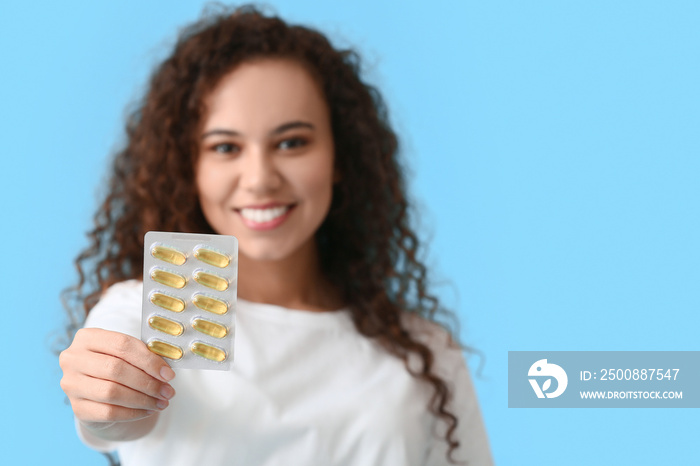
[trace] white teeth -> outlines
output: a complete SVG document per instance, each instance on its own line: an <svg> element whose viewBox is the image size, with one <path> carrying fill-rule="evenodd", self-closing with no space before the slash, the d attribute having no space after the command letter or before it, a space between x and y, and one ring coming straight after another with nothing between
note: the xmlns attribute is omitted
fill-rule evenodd
<svg viewBox="0 0 700 466"><path fill-rule="evenodd" d="M261 209L245 208L240 211L243 217L254 222L259 223L263 223L268 222L274 219L279 217L284 214L289 210L290 206L280 206L280 207Z"/></svg>

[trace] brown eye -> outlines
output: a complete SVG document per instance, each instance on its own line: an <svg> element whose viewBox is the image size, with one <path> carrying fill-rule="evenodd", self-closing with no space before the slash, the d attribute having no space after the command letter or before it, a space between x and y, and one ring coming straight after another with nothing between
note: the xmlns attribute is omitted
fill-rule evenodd
<svg viewBox="0 0 700 466"><path fill-rule="evenodd" d="M279 144L280 149L292 149L305 146L307 143L306 139L300 138L289 138L291 139L286 139Z"/></svg>
<svg viewBox="0 0 700 466"><path fill-rule="evenodd" d="M239 149L236 145L229 143L220 143L222 144L217 144L213 146L213 150L218 153L225 154L231 154L235 153L239 151Z"/></svg>

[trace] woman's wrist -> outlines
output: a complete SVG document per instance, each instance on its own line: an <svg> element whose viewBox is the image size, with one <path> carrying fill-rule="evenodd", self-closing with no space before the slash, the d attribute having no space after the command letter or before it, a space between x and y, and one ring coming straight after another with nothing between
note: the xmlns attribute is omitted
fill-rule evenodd
<svg viewBox="0 0 700 466"><path fill-rule="evenodd" d="M100 439L110 441L129 441L138 439L150 433L154 427L158 418L158 413L148 417L131 421L109 422L87 422L78 420L80 427L86 432Z"/></svg>

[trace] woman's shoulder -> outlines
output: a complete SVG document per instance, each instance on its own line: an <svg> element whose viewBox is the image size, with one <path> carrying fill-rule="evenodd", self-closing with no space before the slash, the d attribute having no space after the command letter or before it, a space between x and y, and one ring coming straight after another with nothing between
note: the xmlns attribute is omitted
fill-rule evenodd
<svg viewBox="0 0 700 466"><path fill-rule="evenodd" d="M115 283L108 287L103 293L100 299L100 303L105 300L124 299L132 299L136 298L141 299L142 289L142 280L132 279L127 280Z"/></svg>
<svg viewBox="0 0 700 466"><path fill-rule="evenodd" d="M405 328L412 337L424 343L446 348L454 348L459 349L459 345L455 341L451 331L441 324L418 314L405 312L402 316L402 322Z"/></svg>
<svg viewBox="0 0 700 466"><path fill-rule="evenodd" d="M134 336L140 333L142 290L142 281L134 279L116 283L103 292L98 303L89 312L85 322L84 327L102 328L128 334Z"/></svg>
<svg viewBox="0 0 700 466"><path fill-rule="evenodd" d="M453 370L457 367L466 366L462 348L456 341L451 331L439 323L417 314L413 313L404 313L402 316L402 322L405 328L413 339L427 346L433 353L439 367L448 372Z"/></svg>

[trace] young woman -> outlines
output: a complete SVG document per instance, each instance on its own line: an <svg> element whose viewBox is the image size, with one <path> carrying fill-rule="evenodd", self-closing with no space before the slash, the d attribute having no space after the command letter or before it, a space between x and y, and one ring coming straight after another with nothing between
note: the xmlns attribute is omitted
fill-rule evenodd
<svg viewBox="0 0 700 466"><path fill-rule="evenodd" d="M427 292L425 267L416 256L418 242L411 228L397 141L380 94L361 80L359 58L352 50L335 50L321 33L267 16L250 5L206 17L183 31L172 53L155 72L143 102L128 120L126 147L116 155L107 194L97 214L90 246L77 259L81 279L74 296L80 305L73 314L87 321L61 356L62 387L71 401L80 438L97 451L117 450L123 465L280 465L434 465L463 462L473 466L493 463L475 395L461 350L445 329L434 322L439 302ZM149 230L231 234L239 240L239 276L234 370L228 371L174 371L140 341L143 236Z"/></svg>

